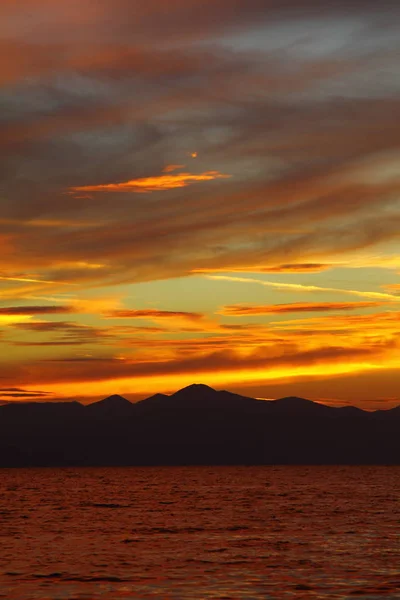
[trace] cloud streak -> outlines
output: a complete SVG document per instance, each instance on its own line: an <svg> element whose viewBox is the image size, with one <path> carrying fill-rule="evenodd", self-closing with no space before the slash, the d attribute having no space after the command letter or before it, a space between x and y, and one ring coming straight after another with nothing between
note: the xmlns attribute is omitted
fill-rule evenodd
<svg viewBox="0 0 400 600"><path fill-rule="evenodd" d="M266 281L253 278L243 278L231 276L215 275L207 275L206 278L218 281L227 281L241 283L252 283L282 290L304 292L326 292L349 295L396 302L399 302L399 297L393 294L370 291L351 290L351 289L325 287L310 285L299 284L279 282Z"/></svg>
<svg viewBox="0 0 400 600"><path fill-rule="evenodd" d="M60 314L71 313L76 312L73 306L53 305L54 306L48 305L50 306L18 306L0 307L0 315L9 316L14 316L20 315L25 316L31 316L45 314Z"/></svg>
<svg viewBox="0 0 400 600"><path fill-rule="evenodd" d="M216 171L208 171L200 174L193 174L188 172L184 172L173 175L168 174L151 177L134 179L124 182L112 184L106 184L72 187L71 190L73 193L82 192L134 192L139 193L143 192L162 191L186 187L195 183L211 181L217 179L228 179L230 175L223 174Z"/></svg>
<svg viewBox="0 0 400 600"><path fill-rule="evenodd" d="M309 302L303 303L299 303L268 305L254 305L250 306L242 305L236 305L224 306L218 313L227 316L249 316L271 314L280 314L291 313L312 312L347 311L363 309L377 308L385 303L371 302L363 302L341 303L335 302L315 303Z"/></svg>
<svg viewBox="0 0 400 600"><path fill-rule="evenodd" d="M44 391L36 390L38 391L33 391L20 388L0 388L0 399L5 400L11 400L16 399L21 400L26 399L29 401L40 400L47 400L51 399L52 393Z"/></svg>
<svg viewBox="0 0 400 600"><path fill-rule="evenodd" d="M143 319L155 321L157 320L182 319L192 321L198 321L203 319L204 315L200 313L181 311L171 311L151 309L142 309L134 310L136 309L127 310L121 309L123 310L116 310L108 312L105 316L115 319Z"/></svg>
<svg viewBox="0 0 400 600"><path fill-rule="evenodd" d="M329 269L339 265L334 264L314 263L292 263L290 264L272 265L268 267L262 267L261 265L245 266L234 268L229 268L229 272L234 273L243 273L247 272L252 273L318 273ZM201 269L193 270L193 274L205 274L220 273L222 269L214 269L211 268L207 269Z"/></svg>

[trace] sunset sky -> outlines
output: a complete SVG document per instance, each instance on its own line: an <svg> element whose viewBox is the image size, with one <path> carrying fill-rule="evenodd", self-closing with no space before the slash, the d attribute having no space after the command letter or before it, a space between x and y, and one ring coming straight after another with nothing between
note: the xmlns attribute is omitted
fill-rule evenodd
<svg viewBox="0 0 400 600"><path fill-rule="evenodd" d="M400 2L364 0L0 0L0 318L1 330L0 401L78 399L87 402L118 392L134 401L156 392L168 393L195 382L260 398L296 395L331 404L354 404L367 409L388 408L400 403Z"/></svg>

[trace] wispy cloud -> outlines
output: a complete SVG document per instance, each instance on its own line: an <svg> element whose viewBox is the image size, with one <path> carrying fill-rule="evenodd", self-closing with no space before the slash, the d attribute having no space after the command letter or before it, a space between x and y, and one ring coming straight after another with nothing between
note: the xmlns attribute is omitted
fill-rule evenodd
<svg viewBox="0 0 400 600"><path fill-rule="evenodd" d="M385 304L381 302L358 302L346 303L330 302L320 303L304 302L306 303L296 302L298 303L269 305L231 305L225 306L220 309L219 314L230 316L249 316L271 314L280 314L291 313L312 312L348 311L362 309L366 309L379 307Z"/></svg>
<svg viewBox="0 0 400 600"><path fill-rule="evenodd" d="M204 318L204 314L200 313L183 311L171 311L151 309L132 310L128 309L122 309L120 310L114 310L104 314L106 317L116 319L143 319L155 321L159 320L182 319L192 321L198 321Z"/></svg>
<svg viewBox="0 0 400 600"><path fill-rule="evenodd" d="M184 169L187 166L178 164L177 165L173 164L174 165L168 165L163 168L163 173L170 173L175 171Z"/></svg>
<svg viewBox="0 0 400 600"><path fill-rule="evenodd" d="M0 276L0 280L6 281L23 282L32 283L45 284L68 285L72 285L74 284L58 281L51 281L43 279L38 279L19 276L21 277L15 276Z"/></svg>
<svg viewBox="0 0 400 600"><path fill-rule="evenodd" d="M25 315L30 316L45 314L56 314L71 313L76 312L73 306L51 305L46 306L16 306L0 307L0 315L10 316L19 315Z"/></svg>
<svg viewBox="0 0 400 600"><path fill-rule="evenodd" d="M223 174L217 171L208 171L198 174L194 174L187 172L178 173L174 175L170 174L166 174L152 177L139 178L119 183L114 183L73 187L69 189L74 193L79 192L134 192L138 193L142 192L161 191L187 187L195 183L211 181L217 179L228 179L230 175Z"/></svg>
<svg viewBox="0 0 400 600"><path fill-rule="evenodd" d="M49 392L38 390L29 390L21 388L15 387L17 388L0 388L0 399L9 401L13 399L24 400L22 399L33 400L38 399L49 400L53 394Z"/></svg>
<svg viewBox="0 0 400 600"><path fill-rule="evenodd" d="M398 296L387 293L368 291L363 291L341 288L336 288L290 283L266 281L253 278L244 278L231 276L213 275L205 275L208 279L241 283L251 283L283 290L302 292L327 292L339 294L343 294L382 300L398 302L400 301Z"/></svg>
<svg viewBox="0 0 400 600"><path fill-rule="evenodd" d="M99 327L68 321L30 321L17 323L12 324L13 329L25 332L25 334L30 334L30 339L25 335L23 340L19 340L9 341L12 345L21 347L40 346L44 347L49 346L77 346L89 344L96 344L97 346L113 344L118 337L112 331L104 327ZM46 338L41 338L39 334L44 334Z"/></svg>
<svg viewBox="0 0 400 600"><path fill-rule="evenodd" d="M339 264L329 263L289 263L291 264L270 265L272 266L253 265L227 268L226 271L232 273L313 273L319 273L339 266ZM221 273L221 269L211 268L205 269L194 269L192 273L199 274L204 274Z"/></svg>

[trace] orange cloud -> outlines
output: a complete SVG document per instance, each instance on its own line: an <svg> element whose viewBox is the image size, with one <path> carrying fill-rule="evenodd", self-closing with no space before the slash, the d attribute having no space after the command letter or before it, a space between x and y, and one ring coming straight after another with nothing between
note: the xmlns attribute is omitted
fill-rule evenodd
<svg viewBox="0 0 400 600"><path fill-rule="evenodd" d="M193 320L197 321L201 319L205 316L201 313L178 311L169 311L150 309L143 309L141 310L115 310L111 311L105 315L109 318L138 319L160 320L158 319L177 319L175 318Z"/></svg>
<svg viewBox="0 0 400 600"><path fill-rule="evenodd" d="M227 267L225 272L236 273L247 273L245 272L254 273L318 273L340 265L333 263L292 263L290 264L283 264L272 266L267 266L255 265L236 267ZM206 268L202 269L195 269L191 272L200 274L215 273L221 273L222 269L220 268Z"/></svg>
<svg viewBox="0 0 400 600"><path fill-rule="evenodd" d="M5 386L49 386L52 392L61 395L82 394L128 393L133 389L147 393L164 390L172 386L180 387L196 379L215 385L231 386L235 384L273 382L282 386L291 381L315 381L321 378L337 377L353 373L362 373L399 367L397 336L399 313L389 311L371 315L329 315L270 323L267 327L260 325L227 326L214 323L212 330L202 313L148 309L109 309L103 316L119 318L148 319L172 325L172 329L120 326L92 327L70 322L41 322L15 323L11 329L17 338L8 341L16 352L26 351L27 357L14 373L14 365L0 367ZM344 311L346 306L366 308L369 302L329 303L298 303L305 309L332 306ZM198 335L188 337L177 324L186 321L202 327ZM87 358L72 353L66 356L67 348L80 347L91 344L90 353L94 355ZM43 352L48 351L47 358L37 360L36 352ZM286 312L287 305L270 305ZM164 337L173 330L173 338ZM101 359L101 369L97 368Z"/></svg>
<svg viewBox="0 0 400 600"><path fill-rule="evenodd" d="M25 381L29 380L31 388L45 385L50 392L65 394L90 393L96 389L98 394L122 388L126 391L131 389L153 391L159 391L173 385L179 386L193 379L222 384L268 381L290 381L305 377L316 378L399 367L398 350L391 341L385 344L372 344L363 348L350 348L339 345L329 345L307 350L294 349L274 355L261 347L246 355L226 350L198 354L184 353L171 359L143 360L132 358L112 358L106 359L74 357L43 361L33 369L27 365L26 373L20 372L19 385L26 385ZM101 359L101 369L97 368Z"/></svg>
<svg viewBox="0 0 400 600"><path fill-rule="evenodd" d="M269 314L293 313L304 312L314 312L337 311L355 310L365 308L374 308L386 304L381 302L357 302L345 303L331 302L319 303L305 302L303 303L298 303L267 305L232 305L224 306L219 312L219 314L230 316L247 316Z"/></svg>
<svg viewBox="0 0 400 600"><path fill-rule="evenodd" d="M4 307L0 308L0 315L5 315L9 316L18 315L22 315L31 316L41 314L56 314L69 313L76 312L73 306L59 306L26 306L8 307Z"/></svg>
<svg viewBox="0 0 400 600"><path fill-rule="evenodd" d="M72 285L74 285L70 283L51 281L47 280L24 277L0 276L0 280L9 281L19 282L36 283L43 284Z"/></svg>
<svg viewBox="0 0 400 600"><path fill-rule="evenodd" d="M175 171L181 169L185 168L186 165L177 165L173 164L171 165L167 165L163 170L164 173L170 173Z"/></svg>
<svg viewBox="0 0 400 600"><path fill-rule="evenodd" d="M231 175L223 174L217 171L208 171L200 174L195 174L184 172L173 175L166 174L152 177L140 178L118 183L105 184L73 187L69 189L74 193L77 192L134 192L138 193L143 192L160 191L186 187L194 183L209 181L222 178L229 178Z"/></svg>
<svg viewBox="0 0 400 600"><path fill-rule="evenodd" d="M384 288L385 289L391 292L398 293L400 294L400 284L387 284L389 285L385 285Z"/></svg>
<svg viewBox="0 0 400 600"><path fill-rule="evenodd" d="M333 264L320 263L295 263L291 264L285 264L263 268L261 272L286 272L290 273L305 272L321 272L329 269L338 265Z"/></svg>

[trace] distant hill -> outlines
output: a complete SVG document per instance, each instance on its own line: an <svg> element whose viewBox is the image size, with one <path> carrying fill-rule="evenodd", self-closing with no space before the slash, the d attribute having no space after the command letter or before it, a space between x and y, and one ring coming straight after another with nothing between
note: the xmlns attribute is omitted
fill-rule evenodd
<svg viewBox="0 0 400 600"><path fill-rule="evenodd" d="M251 398L225 391L218 391L201 384L193 384L171 395L157 394L134 404L120 395L113 395L86 406L76 402L37 403L33 402L10 403L0 406L0 467L35 466L145 465L280 464L400 464L400 406L393 409L369 412L350 406L335 408L301 398L289 397L268 401Z"/></svg>

